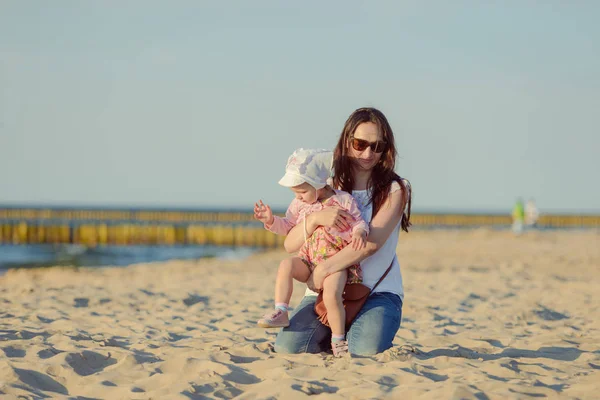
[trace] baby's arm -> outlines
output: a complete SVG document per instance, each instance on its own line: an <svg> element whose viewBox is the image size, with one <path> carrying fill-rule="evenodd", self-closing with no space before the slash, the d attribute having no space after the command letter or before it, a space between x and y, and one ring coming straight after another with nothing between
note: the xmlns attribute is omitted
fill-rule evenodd
<svg viewBox="0 0 600 400"><path fill-rule="evenodd" d="M297 224L298 220L299 208L296 200L294 199L288 208L285 217L273 216L273 220L271 224L264 223L264 228L278 235L287 235L290 230Z"/></svg>
<svg viewBox="0 0 600 400"><path fill-rule="evenodd" d="M367 232L362 229L363 228L359 228L354 231L352 238L351 244L354 250L359 250L363 248L366 247L367 237Z"/></svg>

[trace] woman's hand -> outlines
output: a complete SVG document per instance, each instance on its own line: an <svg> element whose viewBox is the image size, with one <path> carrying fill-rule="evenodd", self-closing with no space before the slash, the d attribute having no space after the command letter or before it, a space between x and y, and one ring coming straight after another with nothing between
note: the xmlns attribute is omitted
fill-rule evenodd
<svg viewBox="0 0 600 400"><path fill-rule="evenodd" d="M327 207L322 210L315 212L311 215L316 226L320 226L336 228L339 231L345 231L351 228L351 224L354 220L353 216L350 213L343 209L338 207Z"/></svg>

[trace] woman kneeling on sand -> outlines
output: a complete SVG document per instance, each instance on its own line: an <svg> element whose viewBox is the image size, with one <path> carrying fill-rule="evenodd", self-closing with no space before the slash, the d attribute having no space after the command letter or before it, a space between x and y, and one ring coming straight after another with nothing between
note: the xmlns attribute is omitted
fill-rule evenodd
<svg viewBox="0 0 600 400"><path fill-rule="evenodd" d="M309 287L304 297L291 316L289 326L279 331L275 344L275 351L281 353L317 353L330 350L331 329L320 322L314 310L317 293L313 290L320 290L328 276L359 263L363 272L363 284L372 288L391 266L390 271L371 294L350 327L346 336L349 352L358 355L373 355L392 347L392 342L400 326L404 293L400 266L395 253L398 243L400 227L407 232L410 225L411 189L408 181L399 177L394 171L396 154L393 132L385 116L379 110L372 108L361 108L352 113L346 122L334 152L333 173L333 187L351 193L357 201L363 220L368 221L370 230L366 247L358 250L348 246L315 267L307 283ZM353 216L343 210L329 207L311 214L306 218L306 224L298 225L291 230L285 240L285 249L291 253L298 251L304 242L304 225L309 236L320 226L348 229Z"/></svg>

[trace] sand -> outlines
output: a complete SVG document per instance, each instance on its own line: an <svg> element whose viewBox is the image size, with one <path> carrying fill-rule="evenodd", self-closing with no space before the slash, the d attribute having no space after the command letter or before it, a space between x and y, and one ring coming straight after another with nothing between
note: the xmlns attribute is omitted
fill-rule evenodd
<svg viewBox="0 0 600 400"><path fill-rule="evenodd" d="M286 255L279 251L254 255L245 260L176 261L117 268L10 270L0 280L0 398L196 399L215 398L265 399L270 398L295 399L321 393L325 399L357 398L501 399L508 398L599 398L600 387L600 231L528 232L517 238L509 232L483 229L466 231L417 231L401 235L400 254L406 293L402 326L391 349L377 356L334 359L330 354L279 355L272 350L276 331L255 328L255 320L272 307L273 283L278 263ZM291 306L298 304L304 287L297 283Z"/></svg>

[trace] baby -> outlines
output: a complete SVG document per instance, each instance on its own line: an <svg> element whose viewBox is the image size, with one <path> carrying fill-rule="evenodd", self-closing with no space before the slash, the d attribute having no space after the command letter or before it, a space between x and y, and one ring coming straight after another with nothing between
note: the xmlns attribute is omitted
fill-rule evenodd
<svg viewBox="0 0 600 400"><path fill-rule="evenodd" d="M319 226L308 239L307 237L297 256L283 260L279 267L275 287L275 309L262 317L257 323L262 328L289 327L288 306L292 293L294 279L305 283L317 265L351 243L356 250L364 247L369 229L368 225L361 216L356 200L349 193L333 189L327 183L331 173L332 155L330 151L299 148L289 157L285 174L278 184L290 188L295 194L295 198L289 206L285 218L274 216L269 206L260 201L254 206L254 217L262 222L266 229L280 235L286 235L296 225L304 222L305 218L312 213L328 207L337 207L345 210L353 216L354 220L350 222L351 228L342 232L335 228ZM348 352L347 342L345 338L345 314L342 295L345 283L357 283L362 281L362 273L359 265L354 265L345 270L329 275L323 283L323 298L332 332L332 348L334 356L338 357Z"/></svg>

